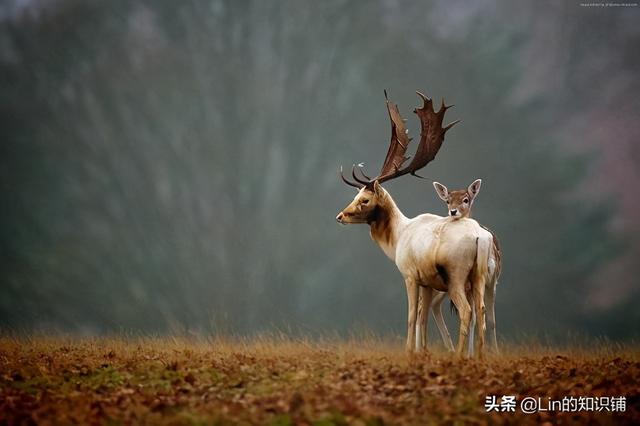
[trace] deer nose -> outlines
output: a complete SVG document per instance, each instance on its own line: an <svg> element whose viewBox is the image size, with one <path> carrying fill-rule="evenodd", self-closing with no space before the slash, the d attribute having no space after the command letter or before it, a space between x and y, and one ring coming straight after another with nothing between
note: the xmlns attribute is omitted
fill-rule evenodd
<svg viewBox="0 0 640 426"><path fill-rule="evenodd" d="M450 214L451 216L455 216L457 213L457 209L452 209L454 210L450 210Z"/></svg>
<svg viewBox="0 0 640 426"><path fill-rule="evenodd" d="M336 217L336 221L341 223L343 219L344 216L342 212L340 212Z"/></svg>

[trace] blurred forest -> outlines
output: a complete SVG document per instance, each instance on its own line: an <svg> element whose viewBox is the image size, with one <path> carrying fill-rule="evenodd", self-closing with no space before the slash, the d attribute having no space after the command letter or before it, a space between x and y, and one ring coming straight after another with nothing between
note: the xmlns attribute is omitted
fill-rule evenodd
<svg viewBox="0 0 640 426"><path fill-rule="evenodd" d="M168 1L6 0L0 7L0 71L2 136L0 166L3 201L0 231L0 326L3 331L55 330L91 334L122 331L253 333L276 329L313 335L366 329L381 333L404 333L406 310L405 288L396 268L371 241L366 226L340 227L333 218L355 194L336 177L338 168L362 161L373 174L383 161L390 130L382 89L398 103L413 136L418 135L415 89L455 104L447 118L463 120L448 135L438 158L421 173L458 190L481 176L483 188L474 206L474 217L497 232L504 249L504 265L497 298L498 332L507 338L536 335L557 339L572 333L627 339L638 335L640 320L640 237L638 192L640 149L640 8L581 7L580 2L436 1ZM445 211L429 181L406 177L385 185L406 215Z"/></svg>

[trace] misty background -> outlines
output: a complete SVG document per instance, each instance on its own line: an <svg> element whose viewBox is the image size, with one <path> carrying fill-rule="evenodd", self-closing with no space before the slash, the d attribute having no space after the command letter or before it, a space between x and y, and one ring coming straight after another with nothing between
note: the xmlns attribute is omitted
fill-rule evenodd
<svg viewBox="0 0 640 426"><path fill-rule="evenodd" d="M640 7L583 7L580 2L436 1L149 1L23 0L0 2L0 79L2 136L0 159L2 194L0 234L0 331L52 330L94 334L126 331L254 334L279 329L294 334L344 334L364 329L382 334L406 332L406 292L400 273L371 240L366 225L339 226L334 218L356 193L338 179L338 168L360 162L374 175L382 164L391 132L382 90L386 88L406 119L412 136L419 136L415 90L457 105L447 113L447 121L462 120L449 134L436 160L420 173L459 190L480 176L484 185L474 205L474 217L494 230L502 242L504 263L496 303L499 334L508 338L537 335L560 339L572 333L629 340L640 331L640 202L638 198L640 147ZM384 184L406 215L446 212L429 181L406 176ZM455 319L449 318L450 329L457 335Z"/></svg>

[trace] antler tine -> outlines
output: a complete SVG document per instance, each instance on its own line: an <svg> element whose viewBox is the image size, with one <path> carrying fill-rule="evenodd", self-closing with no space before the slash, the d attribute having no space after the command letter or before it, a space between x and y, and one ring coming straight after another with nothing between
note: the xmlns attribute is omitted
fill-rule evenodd
<svg viewBox="0 0 640 426"><path fill-rule="evenodd" d="M455 106L454 104L448 105L445 104L445 102L444 98L442 98L441 105L440 109L438 110L437 115L439 116L440 120L441 123L447 110ZM460 122L460 120L455 120L455 121L449 124L442 129L443 134L451 128L456 124Z"/></svg>
<svg viewBox="0 0 640 426"><path fill-rule="evenodd" d="M419 91L416 91L416 94L420 97L421 97L424 103L426 104L428 100L430 103L431 101L432 100L425 95Z"/></svg>
<svg viewBox="0 0 640 426"><path fill-rule="evenodd" d="M455 106L456 105L446 105L443 97L441 100L441 105L439 109L436 113L436 117L437 116L439 120L439 124L442 124L443 119L445 114L447 110ZM443 132L447 132L445 131L449 129L444 129Z"/></svg>
<svg viewBox="0 0 640 426"><path fill-rule="evenodd" d="M343 169L341 165L339 174L344 183L353 187L360 188L364 187L364 184L356 183L350 181L345 178L343 174Z"/></svg>
<svg viewBox="0 0 640 426"><path fill-rule="evenodd" d="M360 179L356 176L355 169L356 168L355 163L352 167L352 176L355 181L361 184L366 185L371 183L369 178L369 181L364 181Z"/></svg>
<svg viewBox="0 0 640 426"><path fill-rule="evenodd" d="M442 133L443 135L456 124L460 122L461 120L458 119L444 127L442 131ZM452 107L454 105L452 105L448 107Z"/></svg>
<svg viewBox="0 0 640 426"><path fill-rule="evenodd" d="M358 165L358 169L362 175L364 177L369 181L371 182L373 180L366 174L365 173L363 167L363 165Z"/></svg>

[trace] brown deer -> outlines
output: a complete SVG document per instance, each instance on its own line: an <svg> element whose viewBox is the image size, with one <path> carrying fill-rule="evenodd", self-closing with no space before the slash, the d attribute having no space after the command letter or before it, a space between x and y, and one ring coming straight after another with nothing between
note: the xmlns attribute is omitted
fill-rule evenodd
<svg viewBox="0 0 640 426"><path fill-rule="evenodd" d="M426 333L416 330L419 294L426 306L430 306L434 290L446 291L459 313L460 329L457 350L459 356L463 355L469 331L472 311L465 293L465 284L470 283L478 319L478 354L482 356L484 344L484 293L492 236L473 219L463 218L455 220L431 214L424 214L409 219L401 212L388 192L380 185L384 182L408 174L414 174L434 159L443 142L445 134L457 121L442 128L443 117L450 106L443 104L436 113L431 99L418 92L423 102L423 106L414 110L421 121L421 137L415 155L407 165L406 151L411 140L397 106L387 99L386 104L392 128L390 145L380 173L373 179L368 178L361 169L362 177L357 176L354 165L352 169L353 181L346 179L341 170L340 175L344 182L358 189L358 193L350 204L337 215L336 220L341 223L360 223L369 225L371 237L395 264L405 280L408 302L408 324L406 348L410 353L417 347L426 348Z"/></svg>
<svg viewBox="0 0 640 426"><path fill-rule="evenodd" d="M483 226L493 237L487 277L486 278L485 299L487 323L493 351L498 352L495 315L495 298L498 280L501 270L501 252L498 239L491 230ZM471 218L471 208L479 192L482 183L481 179L477 179L466 189L449 191L447 187L438 182L432 182L439 197L446 203L449 216L453 218ZM436 292L432 299L431 308L435 321L444 344L448 349L453 350L453 344L442 314L441 304L447 294L443 292ZM427 313L422 300L419 300L419 321L424 324ZM473 327L471 327L469 338L469 349L471 354L473 347ZM475 310L472 314L472 324L476 321Z"/></svg>

